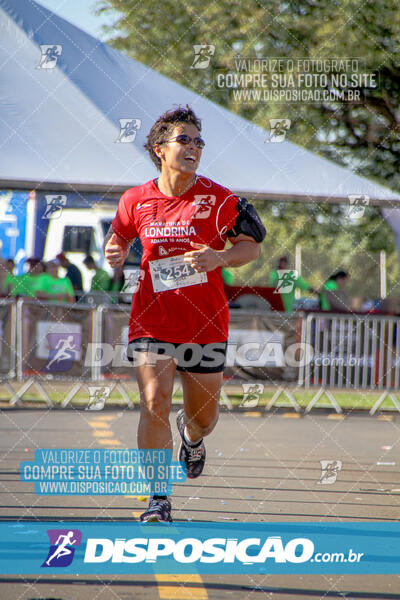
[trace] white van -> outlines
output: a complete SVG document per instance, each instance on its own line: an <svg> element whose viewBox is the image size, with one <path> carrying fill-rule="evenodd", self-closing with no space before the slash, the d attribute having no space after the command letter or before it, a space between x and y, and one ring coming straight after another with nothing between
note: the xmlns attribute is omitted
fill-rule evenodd
<svg viewBox="0 0 400 600"><path fill-rule="evenodd" d="M116 212L116 207L112 209L99 209L93 210L65 208L58 218L50 220L43 255L43 260L48 261L54 259L59 252L64 252L69 260L79 268L82 274L84 291L89 291L93 272L87 269L83 262L84 258L88 254L92 255L97 265L112 275L113 271L105 260L103 252L103 243ZM124 267L125 277L132 272L138 272L140 263L142 249L138 239L133 245Z"/></svg>

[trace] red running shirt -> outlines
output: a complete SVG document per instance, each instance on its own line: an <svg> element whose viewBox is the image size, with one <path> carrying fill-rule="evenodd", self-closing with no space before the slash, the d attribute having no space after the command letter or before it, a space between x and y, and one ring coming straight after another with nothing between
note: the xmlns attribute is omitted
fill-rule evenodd
<svg viewBox="0 0 400 600"><path fill-rule="evenodd" d="M139 337L152 337L163 341L179 343L186 342L206 343L227 341L229 314L220 268L198 275L180 258L185 252L196 250L190 245L191 241L207 245L216 250L223 250L227 239L227 233L235 224L238 213L238 198L227 189L204 177L198 176L192 188L180 197L165 196L152 180L143 185L128 190L122 195L112 226L116 234L129 241L139 237L143 246L143 253L138 283L132 297L132 307L129 325L129 341ZM189 283L185 275L191 275L190 282L201 277L206 281Z"/></svg>

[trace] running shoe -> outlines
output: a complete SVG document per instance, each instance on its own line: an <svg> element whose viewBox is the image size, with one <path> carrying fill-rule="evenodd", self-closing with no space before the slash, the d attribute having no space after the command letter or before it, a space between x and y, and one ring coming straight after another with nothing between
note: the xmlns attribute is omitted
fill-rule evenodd
<svg viewBox="0 0 400 600"><path fill-rule="evenodd" d="M160 499L152 497L151 496L148 508L140 517L140 522L172 522L171 511L171 505L168 499Z"/></svg>
<svg viewBox="0 0 400 600"><path fill-rule="evenodd" d="M178 410L176 422L178 430L181 437L181 442L178 453L178 460L186 464L186 473L188 478L196 478L200 476L203 470L206 458L206 451L203 439L195 446L191 446L187 444L184 438L184 433L186 422L186 417L183 409Z"/></svg>

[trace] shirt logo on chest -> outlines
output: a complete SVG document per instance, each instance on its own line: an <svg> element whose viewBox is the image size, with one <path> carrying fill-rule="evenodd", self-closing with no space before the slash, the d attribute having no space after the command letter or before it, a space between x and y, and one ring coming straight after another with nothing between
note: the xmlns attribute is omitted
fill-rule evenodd
<svg viewBox="0 0 400 600"><path fill-rule="evenodd" d="M206 219L210 216L212 208L216 203L216 196L211 194L207 195L195 195L194 198L193 205L196 207L191 219Z"/></svg>

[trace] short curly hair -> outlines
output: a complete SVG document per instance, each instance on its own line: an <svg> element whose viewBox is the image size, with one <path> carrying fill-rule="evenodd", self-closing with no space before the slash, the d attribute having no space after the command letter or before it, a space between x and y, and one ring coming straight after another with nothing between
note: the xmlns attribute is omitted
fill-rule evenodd
<svg viewBox="0 0 400 600"><path fill-rule="evenodd" d="M148 152L152 161L158 170L161 171L161 160L154 151L153 145L165 142L171 135L175 127L181 123L190 123L196 126L200 133L201 131L201 121L187 104L186 107L178 106L178 108L167 111L159 117L152 127L147 138L147 141L144 147Z"/></svg>

